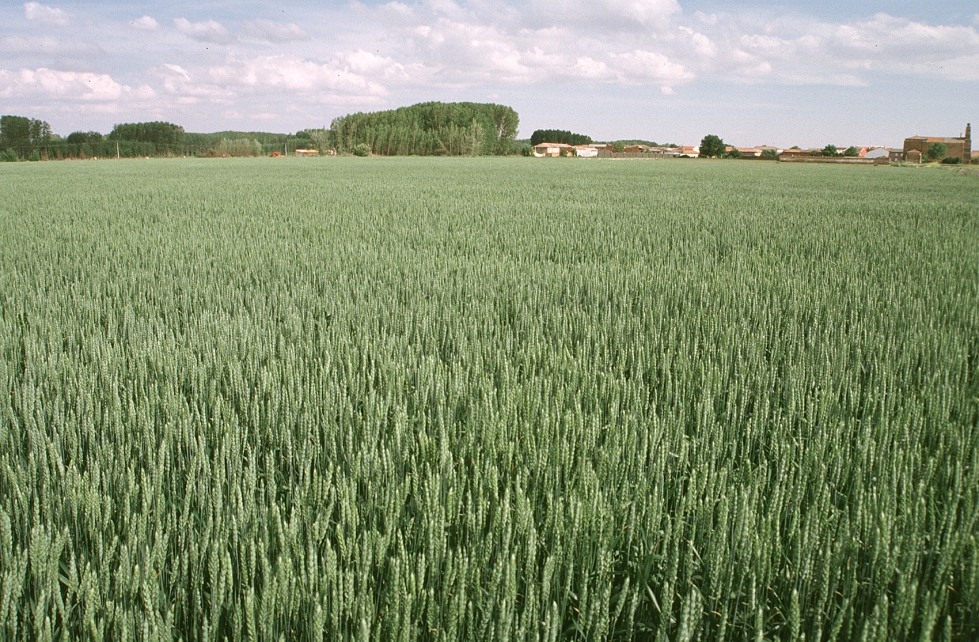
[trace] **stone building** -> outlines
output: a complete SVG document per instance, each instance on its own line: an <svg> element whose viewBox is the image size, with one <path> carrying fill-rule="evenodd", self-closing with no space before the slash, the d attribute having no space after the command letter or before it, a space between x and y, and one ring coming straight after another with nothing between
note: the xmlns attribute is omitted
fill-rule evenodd
<svg viewBox="0 0 979 642"><path fill-rule="evenodd" d="M935 143L944 143L947 149L946 157L957 157L968 163L972 153L971 140L971 124L967 124L964 135L956 138L951 138L916 136L905 139L903 149L905 159L909 161L913 155L909 152L916 151L920 154L919 158L927 157L929 147Z"/></svg>

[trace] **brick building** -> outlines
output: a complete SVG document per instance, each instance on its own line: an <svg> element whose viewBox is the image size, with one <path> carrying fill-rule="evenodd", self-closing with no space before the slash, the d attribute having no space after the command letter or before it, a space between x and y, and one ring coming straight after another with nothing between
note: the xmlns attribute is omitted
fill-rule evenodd
<svg viewBox="0 0 979 642"><path fill-rule="evenodd" d="M972 154L971 139L971 124L967 124L964 136L955 138L950 138L915 136L905 139L903 148L905 159L910 161L910 152L915 151L919 152L921 157L926 157L930 146L934 143L944 143L947 149L946 156L959 158L966 162L970 159Z"/></svg>

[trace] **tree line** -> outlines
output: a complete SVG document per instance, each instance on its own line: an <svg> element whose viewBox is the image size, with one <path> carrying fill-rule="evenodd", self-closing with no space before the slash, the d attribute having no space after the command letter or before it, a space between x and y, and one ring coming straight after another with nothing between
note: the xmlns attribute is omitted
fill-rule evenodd
<svg viewBox="0 0 979 642"><path fill-rule="evenodd" d="M592 138L586 135L564 130L552 130L550 129L544 130L539 129L534 131L530 139L530 144L532 147L543 143L561 143L574 146L579 145L588 145L593 143Z"/></svg>
<svg viewBox="0 0 979 642"><path fill-rule="evenodd" d="M338 153L362 153L366 151L379 155L444 155L448 156L505 155L516 151L514 142L519 122L518 114L508 106L485 103L453 103L427 102L392 110L351 114L333 119L330 129L330 141Z"/></svg>

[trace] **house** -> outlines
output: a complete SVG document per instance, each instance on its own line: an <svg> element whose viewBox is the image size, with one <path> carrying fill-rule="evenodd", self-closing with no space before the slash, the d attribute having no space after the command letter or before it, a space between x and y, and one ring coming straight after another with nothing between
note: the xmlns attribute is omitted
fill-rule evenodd
<svg viewBox="0 0 979 642"><path fill-rule="evenodd" d="M773 152L777 155L782 153L784 149L776 147L765 145L757 146L754 149L758 150L760 156L765 152Z"/></svg>
<svg viewBox="0 0 979 642"><path fill-rule="evenodd" d="M930 146L935 143L943 143L946 147L946 157L957 157L961 159L968 159L972 158L971 133L971 124L967 124L964 135L960 137L951 138L916 136L905 139L903 149L906 160L910 162L921 162L921 158L927 156ZM909 153L916 150L918 161L911 161Z"/></svg>
<svg viewBox="0 0 979 642"><path fill-rule="evenodd" d="M681 155L685 155L692 158L696 158L699 157L699 146L681 146L680 151Z"/></svg>
<svg viewBox="0 0 979 642"><path fill-rule="evenodd" d="M598 157L599 151L597 147L592 145L579 145L574 147L574 154L579 157Z"/></svg>
<svg viewBox="0 0 979 642"><path fill-rule="evenodd" d="M623 148L623 152L628 153L645 153L649 151L650 147L646 145L640 144L635 145L628 145Z"/></svg>
<svg viewBox="0 0 979 642"><path fill-rule="evenodd" d="M903 149L889 148L887 150L889 161L893 163L904 162L905 156Z"/></svg>
<svg viewBox="0 0 979 642"><path fill-rule="evenodd" d="M557 157L562 155L562 150L566 156L572 154L574 149L572 146L562 143L553 143L543 142L533 147L535 156L540 157Z"/></svg>
<svg viewBox="0 0 979 642"><path fill-rule="evenodd" d="M739 153L743 157L759 157L761 154L761 150L754 148L737 148Z"/></svg>
<svg viewBox="0 0 979 642"><path fill-rule="evenodd" d="M903 151L904 160L907 162L917 163L921 163L923 154L919 150L915 149Z"/></svg>

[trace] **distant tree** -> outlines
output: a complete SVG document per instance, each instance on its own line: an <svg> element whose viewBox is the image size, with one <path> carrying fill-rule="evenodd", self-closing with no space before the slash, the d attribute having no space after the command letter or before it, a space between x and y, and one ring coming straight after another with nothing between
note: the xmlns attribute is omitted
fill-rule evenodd
<svg viewBox="0 0 979 642"><path fill-rule="evenodd" d="M0 156L0 162L17 162L19 159L16 153L13 148L7 148Z"/></svg>
<svg viewBox="0 0 979 642"><path fill-rule="evenodd" d="M30 142L32 146L36 146L41 145L47 142L51 139L52 132L50 126L47 122L31 118L29 122Z"/></svg>
<svg viewBox="0 0 979 642"><path fill-rule="evenodd" d="M108 140L140 142L151 143L155 145L157 153L176 151L183 141L185 133L183 127L168 122L154 121L150 122L117 124L107 137Z"/></svg>
<svg viewBox="0 0 979 642"><path fill-rule="evenodd" d="M840 155L840 154L836 146L832 144L827 144L822 150L822 155L829 157L835 157Z"/></svg>
<svg viewBox="0 0 979 642"><path fill-rule="evenodd" d="M585 145L590 144L594 141L588 136L563 130L535 130L531 136L530 142L533 147L545 142L552 143L562 143L570 145Z"/></svg>
<svg viewBox="0 0 979 642"><path fill-rule="evenodd" d="M30 155L28 160L32 162L37 162L41 160L40 154L38 150L37 149L33 149Z"/></svg>
<svg viewBox="0 0 979 642"><path fill-rule="evenodd" d="M944 143L936 142L930 145L927 152L927 156L932 160L940 160L946 157L947 153L947 147Z"/></svg>
<svg viewBox="0 0 979 642"><path fill-rule="evenodd" d="M45 144L51 139L52 134L50 126L47 122L20 116L6 115L0 117L0 146L11 148L30 148Z"/></svg>
<svg viewBox="0 0 979 642"><path fill-rule="evenodd" d="M324 129L309 129L300 131L296 133L296 137L302 145L322 151L330 149L330 129L322 128Z"/></svg>
<svg viewBox="0 0 979 642"><path fill-rule="evenodd" d="M101 142L103 138L102 134L94 131L86 132L77 131L68 135L66 142L70 144L88 144Z"/></svg>
<svg viewBox="0 0 979 642"><path fill-rule="evenodd" d="M354 155L362 157L368 157L371 153L371 149L369 145L365 143L360 143L354 146L353 151Z"/></svg>
<svg viewBox="0 0 979 642"><path fill-rule="evenodd" d="M730 151L726 152L725 156L728 158L737 159L741 158L742 155L739 149L733 146Z"/></svg>
<svg viewBox="0 0 979 642"><path fill-rule="evenodd" d="M624 151L625 147L625 143L621 141L616 141L612 143L613 148L613 152L620 153Z"/></svg>
<svg viewBox="0 0 979 642"><path fill-rule="evenodd" d="M491 150L484 144L484 153L491 152L496 155L504 155L510 153L513 141L517 133L519 122L519 118L516 111L509 107L503 105L491 104L489 108L495 128L495 148Z"/></svg>
<svg viewBox="0 0 979 642"><path fill-rule="evenodd" d="M708 158L720 156L724 151L726 146L721 138L712 134L706 136L701 140L699 150L699 156Z"/></svg>
<svg viewBox="0 0 979 642"><path fill-rule="evenodd" d="M339 153L351 153L358 144L367 144L375 155L504 155L515 151L514 140L520 120L515 111L508 106L480 103L452 103L428 102L392 110L368 113L357 113L335 118L330 127L330 143Z"/></svg>
<svg viewBox="0 0 979 642"><path fill-rule="evenodd" d="M790 149L797 150L802 149L799 146L795 145L790 148Z"/></svg>
<svg viewBox="0 0 979 642"><path fill-rule="evenodd" d="M262 147L260 141L245 138L233 139L224 138L215 149L215 153L219 155L233 157L260 156L262 152Z"/></svg>
<svg viewBox="0 0 979 642"><path fill-rule="evenodd" d="M761 158L770 159L777 159L778 155L777 151L772 149L767 149L762 151Z"/></svg>
<svg viewBox="0 0 979 642"><path fill-rule="evenodd" d="M853 146L849 146L843 153L843 157L859 157L859 150Z"/></svg>

